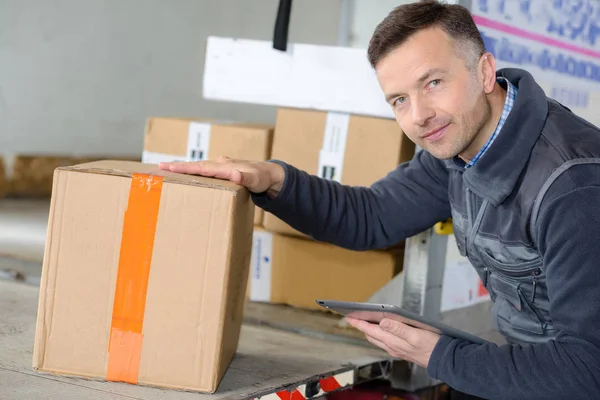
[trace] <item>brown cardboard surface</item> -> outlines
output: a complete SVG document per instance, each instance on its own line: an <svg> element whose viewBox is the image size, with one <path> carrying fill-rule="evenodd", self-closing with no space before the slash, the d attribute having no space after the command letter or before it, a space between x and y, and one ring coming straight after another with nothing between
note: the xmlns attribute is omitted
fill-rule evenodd
<svg viewBox="0 0 600 400"><path fill-rule="evenodd" d="M7 191L7 183L5 166L3 157L0 156L0 198L4 197Z"/></svg>
<svg viewBox="0 0 600 400"><path fill-rule="evenodd" d="M401 130L396 121L387 119L350 115L344 158L343 172L341 183L352 186L369 186L389 173L400 163L412 159L416 147ZM327 113L320 111L280 108L277 113L272 152L272 158L281 160L311 174L318 174L319 156L323 143ZM299 236L305 236L267 212L263 219L263 226L270 231Z"/></svg>
<svg viewBox="0 0 600 400"><path fill-rule="evenodd" d="M6 178L6 194L8 197L21 198L50 198L52 191L53 173L56 168L100 160L105 159L105 156L76 156L62 155L40 154L19 154L15 156L12 167L12 175ZM134 158L123 157L122 160L139 161Z"/></svg>
<svg viewBox="0 0 600 400"><path fill-rule="evenodd" d="M251 276L248 282L248 295L251 300L262 299L267 302L286 304L302 308L323 310L315 303L315 299L331 299L349 301L365 301L388 282L399 272L399 266L402 262L401 252L381 251L371 251L361 252L348 250L324 243L269 232L260 228L254 228L253 256ZM267 241L271 242L266 250L263 244L261 255L258 249L261 245L258 241L268 235ZM256 282L260 280L270 280L270 290L265 294L265 288L269 286Z"/></svg>
<svg viewBox="0 0 600 400"><path fill-rule="evenodd" d="M110 333L124 217L127 208L132 174L139 173L164 176L151 262L142 332L143 341L138 380L139 384L206 392L214 392L236 351L242 321L243 293L247 281L251 251L253 204L247 190L229 182L160 171L156 166L134 162L102 161L56 169L42 275L33 362L34 369L55 373L104 379L106 374Z"/></svg>
<svg viewBox="0 0 600 400"><path fill-rule="evenodd" d="M162 154L183 160L186 156L188 143L188 134L190 123L195 122L206 122L211 124L211 133L207 159L216 159L222 156L226 156L237 159L264 161L270 158L273 133L273 126L268 125L230 122L220 122L202 118L172 118L154 117L147 120L143 151ZM255 211L255 225L262 225L263 210L257 207Z"/></svg>

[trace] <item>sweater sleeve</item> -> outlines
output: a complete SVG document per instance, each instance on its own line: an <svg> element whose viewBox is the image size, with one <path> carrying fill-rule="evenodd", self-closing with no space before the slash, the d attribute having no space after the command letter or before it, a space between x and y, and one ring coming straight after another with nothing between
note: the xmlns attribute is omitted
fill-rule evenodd
<svg viewBox="0 0 600 400"><path fill-rule="evenodd" d="M550 301L550 314L558 337L545 343L528 345L477 345L445 337L440 340L433 353L428 368L430 375L447 383L455 389L485 398L528 399L547 399L554 398L585 399L600 398L600 208L597 203L600 198L600 167L596 165L589 167L578 167L558 179L544 198L534 231L534 235L543 259Z"/></svg>
<svg viewBox="0 0 600 400"><path fill-rule="evenodd" d="M264 194L254 194L253 199L256 205L273 214L299 231L317 240L332 243L341 247L357 250L365 250L389 247L432 226L436 222L444 220L450 216L450 208L448 198L448 173L444 164L422 150L409 162L401 164L393 171L370 187L352 187L313 176L281 161L271 161L281 164L285 170L285 179L283 187L277 198L271 200Z"/></svg>

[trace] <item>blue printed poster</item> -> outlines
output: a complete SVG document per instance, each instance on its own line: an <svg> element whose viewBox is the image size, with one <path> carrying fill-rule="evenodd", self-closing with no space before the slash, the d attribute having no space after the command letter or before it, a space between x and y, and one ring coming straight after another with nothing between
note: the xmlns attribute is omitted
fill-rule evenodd
<svg viewBox="0 0 600 400"><path fill-rule="evenodd" d="M593 113L594 108L600 111L600 0L472 0L472 14L483 36L486 47L497 58L498 68L511 67L523 68L531 72L545 90L547 95L559 101L576 113L600 126L600 112Z"/></svg>

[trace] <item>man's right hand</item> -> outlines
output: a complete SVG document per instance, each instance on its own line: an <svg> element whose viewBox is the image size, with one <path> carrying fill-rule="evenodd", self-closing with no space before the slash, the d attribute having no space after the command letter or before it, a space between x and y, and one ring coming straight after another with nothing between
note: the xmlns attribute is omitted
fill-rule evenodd
<svg viewBox="0 0 600 400"><path fill-rule="evenodd" d="M174 172L215 178L229 180L239 185L244 186L250 191L254 193L261 193L266 192L270 198L275 198L281 190L285 177L285 170L278 164L270 162L238 160L227 157L221 157L215 161L183 162L172 162L160 163L159 167L164 170L168 170Z"/></svg>

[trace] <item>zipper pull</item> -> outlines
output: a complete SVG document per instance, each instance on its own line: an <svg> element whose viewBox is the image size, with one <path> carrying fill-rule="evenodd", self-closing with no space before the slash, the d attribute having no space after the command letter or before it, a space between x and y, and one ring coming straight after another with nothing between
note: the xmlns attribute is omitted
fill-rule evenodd
<svg viewBox="0 0 600 400"><path fill-rule="evenodd" d="M535 299L537 282L537 275L539 275L539 270L536 270L532 272L533 280L533 289L532 298L531 302L534 303Z"/></svg>
<svg viewBox="0 0 600 400"><path fill-rule="evenodd" d="M484 275L483 286L487 288L488 272L488 267L486 266L484 266Z"/></svg>

